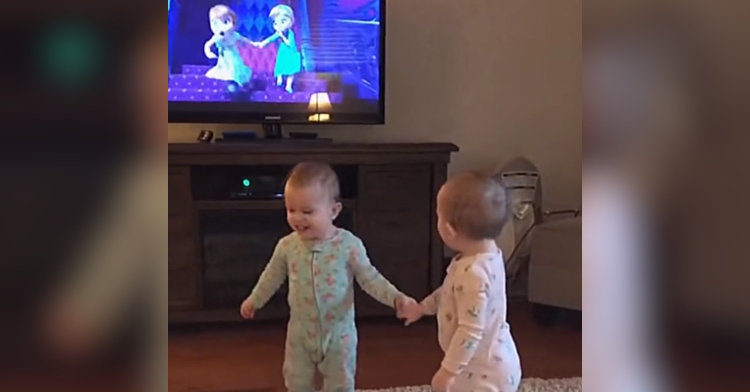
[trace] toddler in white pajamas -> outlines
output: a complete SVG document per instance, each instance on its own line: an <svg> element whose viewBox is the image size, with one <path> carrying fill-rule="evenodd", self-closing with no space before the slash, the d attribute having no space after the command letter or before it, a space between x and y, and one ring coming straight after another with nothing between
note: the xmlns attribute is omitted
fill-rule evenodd
<svg viewBox="0 0 750 392"><path fill-rule="evenodd" d="M518 389L522 373L519 356L506 319L505 267L502 255L494 240L499 234L507 220L508 210L505 192L501 185L491 178L472 172L453 176L440 190L437 203L438 229L444 242L460 254L451 262L442 286L416 306L403 309L399 315L411 323L426 315L437 315L440 345L445 354L440 368L432 379L432 387L439 392L514 392Z"/></svg>

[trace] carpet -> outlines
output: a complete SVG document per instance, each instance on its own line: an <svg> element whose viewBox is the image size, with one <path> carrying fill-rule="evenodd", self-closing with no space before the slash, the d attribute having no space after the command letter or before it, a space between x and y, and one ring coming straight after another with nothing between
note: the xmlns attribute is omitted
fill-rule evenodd
<svg viewBox="0 0 750 392"><path fill-rule="evenodd" d="M582 392L582 378L552 379L545 379L529 378L523 380L518 392ZM413 387L401 387L377 390L362 390L357 392L431 392L430 386L415 386Z"/></svg>

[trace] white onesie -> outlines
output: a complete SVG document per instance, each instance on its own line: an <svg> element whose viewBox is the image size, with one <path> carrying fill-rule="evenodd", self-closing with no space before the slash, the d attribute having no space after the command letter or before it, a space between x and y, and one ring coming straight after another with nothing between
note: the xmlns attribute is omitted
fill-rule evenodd
<svg viewBox="0 0 750 392"><path fill-rule="evenodd" d="M505 269L502 253L487 253L464 258L457 256L451 263L442 286L422 301L427 314L437 315L440 345L445 354L442 365L445 369L458 374L454 383L450 388L450 392L514 392L518 389L522 374L519 356L506 319L507 305L505 278Z"/></svg>

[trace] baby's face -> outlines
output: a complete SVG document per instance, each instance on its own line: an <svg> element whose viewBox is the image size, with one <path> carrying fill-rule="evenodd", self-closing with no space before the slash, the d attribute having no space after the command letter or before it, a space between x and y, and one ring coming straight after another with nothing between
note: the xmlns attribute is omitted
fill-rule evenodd
<svg viewBox="0 0 750 392"><path fill-rule="evenodd" d="M437 196L437 229L445 245L454 250L458 251L460 246L460 239L456 232L449 223L447 207L448 203L453 192L453 190L450 184L445 184L440 189Z"/></svg>
<svg viewBox="0 0 750 392"><path fill-rule="evenodd" d="M335 202L320 185L313 185L301 187L287 185L284 192L288 224L303 240L320 240L324 239L331 233L333 226L333 221L338 213L338 203Z"/></svg>
<svg viewBox="0 0 750 392"><path fill-rule="evenodd" d="M437 197L437 211L436 211L438 220L437 223L437 228L443 242L450 247L450 242L453 237L446 218L445 208L445 199L448 196L444 185L439 191Z"/></svg>

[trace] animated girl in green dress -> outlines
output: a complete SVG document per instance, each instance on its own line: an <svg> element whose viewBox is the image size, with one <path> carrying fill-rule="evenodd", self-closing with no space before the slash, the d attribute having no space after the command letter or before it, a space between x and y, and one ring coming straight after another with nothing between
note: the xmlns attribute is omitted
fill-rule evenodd
<svg viewBox="0 0 750 392"><path fill-rule="evenodd" d="M204 44L204 51L207 58L212 59L217 59L217 64L206 73L207 77L214 79L228 81L236 83L237 87L244 87L251 81L252 71L245 62L240 52L239 44L243 42L249 44L254 44L236 31L237 24L237 16L235 12L225 5L216 5L210 9L209 16L210 25L213 36ZM212 51L213 46L217 49L218 55Z"/></svg>
<svg viewBox="0 0 750 392"><path fill-rule="evenodd" d="M294 12L290 6L281 4L274 7L270 11L269 16L272 20L275 33L261 42L253 44L257 47L262 48L271 42L276 40L280 40L274 70L274 75L277 85L281 87L286 77L285 90L289 93L293 92L292 87L294 76L301 71L301 55L297 47L294 33L291 28L294 23Z"/></svg>

